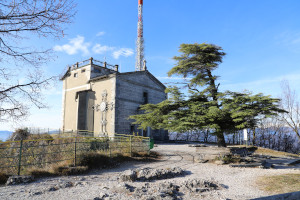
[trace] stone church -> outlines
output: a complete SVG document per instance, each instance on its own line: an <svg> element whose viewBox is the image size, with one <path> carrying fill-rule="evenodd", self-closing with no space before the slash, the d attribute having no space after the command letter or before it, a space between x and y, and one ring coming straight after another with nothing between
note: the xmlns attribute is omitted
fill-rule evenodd
<svg viewBox="0 0 300 200"><path fill-rule="evenodd" d="M60 78L63 82L63 109L62 113L63 125L63 131L69 131L86 130L94 132L95 136L103 135L114 136L114 134L128 134L137 133L140 135L154 138L156 140L168 140L168 134L166 130L153 130L150 128L143 130L137 129L137 125L132 124L133 120L127 118L131 115L140 113L139 106L148 103L156 104L166 99L165 86L146 69L142 71L137 71L121 73L118 69L118 65L110 65L105 62L101 62L91 58L76 64L68 68L67 72Z"/></svg>

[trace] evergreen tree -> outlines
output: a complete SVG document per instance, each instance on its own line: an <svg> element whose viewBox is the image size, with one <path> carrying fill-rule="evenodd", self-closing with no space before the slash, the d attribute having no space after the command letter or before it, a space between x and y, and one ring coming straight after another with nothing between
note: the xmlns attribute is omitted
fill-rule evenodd
<svg viewBox="0 0 300 200"><path fill-rule="evenodd" d="M140 124L140 128L144 129L148 126L157 129L161 128L177 132L185 132L193 130L206 129L210 129L213 135L217 136L218 146L226 146L224 134L238 129L247 128L255 128L258 119L270 116L282 112L277 105L280 99L273 99L268 96L263 96L262 94L254 95L250 93L236 93L228 91L223 93L219 91L219 84L216 83L218 77L212 73L222 62L222 59L225 54L221 47L211 44L195 44L182 44L179 51L183 54L173 57L178 63L168 73L169 76L176 75L185 78L192 78L186 83L190 95L185 98L178 88L174 86L167 89L170 98L156 105L150 104L142 105L140 109L144 110L144 114L136 115L129 117L136 120L135 124Z"/></svg>

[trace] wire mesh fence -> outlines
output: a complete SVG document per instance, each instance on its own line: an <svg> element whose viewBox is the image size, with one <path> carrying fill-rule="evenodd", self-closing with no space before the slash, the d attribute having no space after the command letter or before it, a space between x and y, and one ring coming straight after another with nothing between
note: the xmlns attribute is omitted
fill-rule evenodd
<svg viewBox="0 0 300 200"><path fill-rule="evenodd" d="M113 157L120 154L130 156L134 155L134 153L149 153L150 149L150 138L147 137L119 135L121 136L109 137L86 137L80 136L60 138L44 139L28 140L14 141L0 142L0 172L10 175L23 174L28 167L34 167L43 168L52 163L57 163L63 161L72 161L76 167L77 162L84 153L91 152L95 152L106 155L109 157Z"/></svg>

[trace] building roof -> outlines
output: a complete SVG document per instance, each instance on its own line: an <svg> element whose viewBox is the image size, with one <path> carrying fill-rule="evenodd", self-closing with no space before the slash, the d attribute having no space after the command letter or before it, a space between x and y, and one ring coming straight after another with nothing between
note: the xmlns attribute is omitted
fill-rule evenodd
<svg viewBox="0 0 300 200"><path fill-rule="evenodd" d="M99 76L94 77L89 80L89 82L92 82L103 79L108 78L114 77L116 75L120 76L133 75L140 75L144 74L146 75L152 80L165 89L167 87L162 83L154 76L147 70L140 71L136 71L121 73L116 70L111 69L109 69L115 66L111 65L110 65L105 62L101 62L93 59L93 58L88 59L90 60L86 60L75 64L70 67L68 67L68 70L61 76L60 80L64 80L67 76L69 76L71 71L88 65L94 65L98 67L104 68L109 70L109 74L103 75L104 74L99 74ZM110 68L107 68L100 65L109 66Z"/></svg>
<svg viewBox="0 0 300 200"><path fill-rule="evenodd" d="M144 74L148 76L149 76L150 80L151 79L163 88L165 89L167 87L162 83L154 76L147 70L143 71L137 71L121 73L117 72L106 75L101 75L93 78L89 80L89 82L93 82L104 79L109 78L111 78L115 76L115 75L119 76L134 75L140 75Z"/></svg>
<svg viewBox="0 0 300 200"><path fill-rule="evenodd" d="M153 75L147 70L143 70L145 71L136 71L130 72L120 73L120 75L136 74L145 74L149 76L150 78L151 79L155 82L157 83L165 89L167 87L162 83Z"/></svg>

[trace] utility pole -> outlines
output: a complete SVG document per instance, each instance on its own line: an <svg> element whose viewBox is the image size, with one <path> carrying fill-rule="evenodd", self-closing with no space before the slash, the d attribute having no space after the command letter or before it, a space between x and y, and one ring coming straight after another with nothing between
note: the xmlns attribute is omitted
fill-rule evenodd
<svg viewBox="0 0 300 200"><path fill-rule="evenodd" d="M144 46L143 29L143 0L138 0L138 20L137 33L136 50L136 67L135 65L136 71L141 71L145 70L144 60Z"/></svg>

